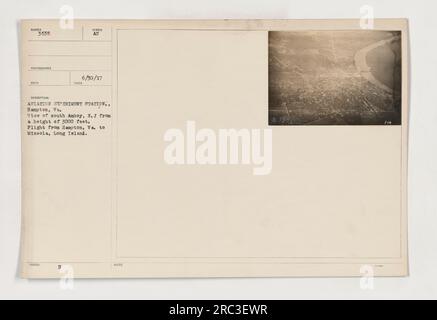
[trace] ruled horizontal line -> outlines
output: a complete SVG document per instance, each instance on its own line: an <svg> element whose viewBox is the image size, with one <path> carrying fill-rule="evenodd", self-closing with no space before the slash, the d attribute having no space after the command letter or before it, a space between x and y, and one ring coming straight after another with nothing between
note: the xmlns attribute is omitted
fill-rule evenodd
<svg viewBox="0 0 437 320"><path fill-rule="evenodd" d="M59 87L110 87L113 85L83 85L75 84L69 85L71 84L65 85L55 85L57 84L51 85L33 85L31 84L27 86L36 87L47 87L45 86L54 87L52 86Z"/></svg>
<svg viewBox="0 0 437 320"><path fill-rule="evenodd" d="M110 40L44 40L32 39L27 40L30 42L85 42L106 43L113 42Z"/></svg>
<svg viewBox="0 0 437 320"><path fill-rule="evenodd" d="M64 55L60 55L42 54L30 54L27 56L36 57L111 57L111 55L70 55L66 54Z"/></svg>
<svg viewBox="0 0 437 320"><path fill-rule="evenodd" d="M27 71L43 71L60 72L113 72L110 70L63 70L45 69L30 69Z"/></svg>

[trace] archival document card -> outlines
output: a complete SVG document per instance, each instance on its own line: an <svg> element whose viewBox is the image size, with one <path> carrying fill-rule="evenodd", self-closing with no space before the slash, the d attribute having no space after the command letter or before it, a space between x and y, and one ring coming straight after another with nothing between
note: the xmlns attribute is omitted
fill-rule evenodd
<svg viewBox="0 0 437 320"><path fill-rule="evenodd" d="M407 20L376 20L373 29L364 29L358 20L209 20L195 21L75 20L68 23L56 20L24 20L20 22L22 101L22 278L55 278L69 275L82 278L203 277L408 276L407 223L408 29Z"/></svg>

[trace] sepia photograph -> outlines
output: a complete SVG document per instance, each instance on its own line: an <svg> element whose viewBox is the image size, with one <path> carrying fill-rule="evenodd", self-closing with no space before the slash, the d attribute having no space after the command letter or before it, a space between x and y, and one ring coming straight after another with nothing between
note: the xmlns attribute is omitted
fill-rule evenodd
<svg viewBox="0 0 437 320"><path fill-rule="evenodd" d="M347 31L269 31L269 125L400 125L402 121L402 45L402 35L400 31L381 31L369 30Z"/></svg>

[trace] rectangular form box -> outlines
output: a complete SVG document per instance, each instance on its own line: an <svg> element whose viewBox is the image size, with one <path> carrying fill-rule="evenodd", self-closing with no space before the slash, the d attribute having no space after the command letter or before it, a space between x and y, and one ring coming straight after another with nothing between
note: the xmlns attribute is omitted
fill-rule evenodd
<svg viewBox="0 0 437 320"><path fill-rule="evenodd" d="M99 56L107 56L112 54L111 42L103 42L94 41L96 42L84 41L34 41L28 43L28 50L32 52L33 55L44 56L42 55L53 56L88 56L92 55Z"/></svg>
<svg viewBox="0 0 437 320"><path fill-rule="evenodd" d="M62 71L40 70L31 70L28 74L26 81L26 85L37 86L54 86L58 85L62 86L70 85L70 72L66 71Z"/></svg>
<svg viewBox="0 0 437 320"><path fill-rule="evenodd" d="M110 86L112 83L112 73L109 71L100 71L71 71L71 85L96 86Z"/></svg>

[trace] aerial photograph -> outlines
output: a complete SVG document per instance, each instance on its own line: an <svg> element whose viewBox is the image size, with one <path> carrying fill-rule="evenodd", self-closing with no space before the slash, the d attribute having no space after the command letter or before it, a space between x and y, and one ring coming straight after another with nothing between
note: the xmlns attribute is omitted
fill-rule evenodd
<svg viewBox="0 0 437 320"><path fill-rule="evenodd" d="M269 125L400 125L402 106L402 82L401 31L356 30L354 31L273 31L269 33Z"/></svg>

